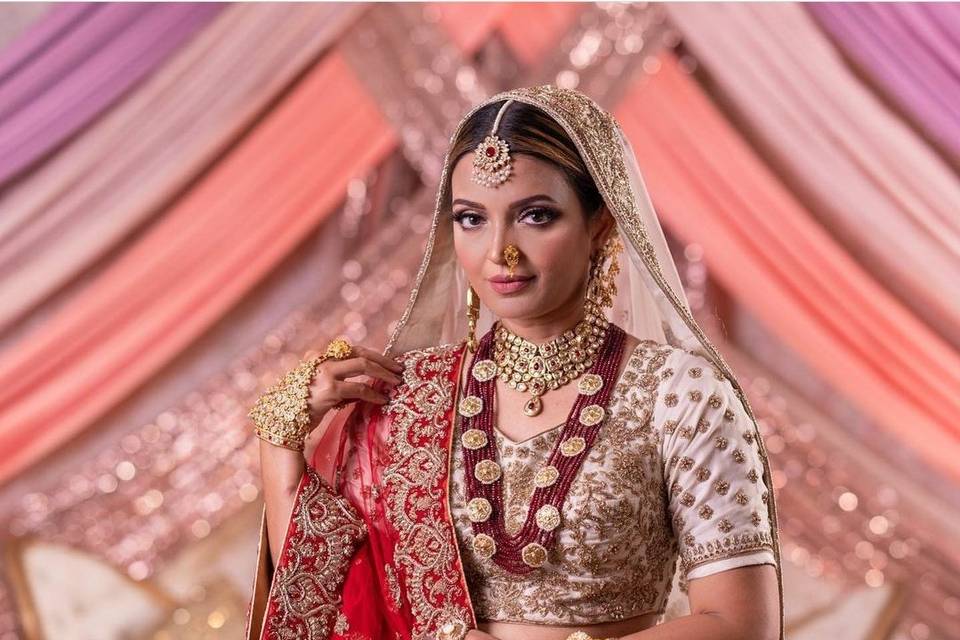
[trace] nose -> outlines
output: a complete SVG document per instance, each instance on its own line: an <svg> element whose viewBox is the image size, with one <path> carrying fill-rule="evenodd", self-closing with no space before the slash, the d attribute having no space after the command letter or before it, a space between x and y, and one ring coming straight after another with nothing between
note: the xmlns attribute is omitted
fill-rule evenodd
<svg viewBox="0 0 960 640"><path fill-rule="evenodd" d="M492 263L499 265L507 265L504 256L504 249L510 242L505 225L494 225L494 229L490 239L487 257Z"/></svg>

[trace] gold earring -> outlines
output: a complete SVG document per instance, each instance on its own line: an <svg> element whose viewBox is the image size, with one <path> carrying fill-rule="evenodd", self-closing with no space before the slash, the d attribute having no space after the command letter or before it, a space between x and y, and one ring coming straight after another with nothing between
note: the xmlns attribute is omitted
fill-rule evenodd
<svg viewBox="0 0 960 640"><path fill-rule="evenodd" d="M475 336L476 328L479 316L479 307L480 303L478 295L471 285L469 285L466 294L468 328L467 345L472 354L476 351L478 344Z"/></svg>
<svg viewBox="0 0 960 640"><path fill-rule="evenodd" d="M591 266L587 292L587 296L602 307L612 307L614 297L617 292L615 277L620 271L620 266L616 255L624 248L617 236L609 236L595 260L591 258ZM602 266L604 262L609 256L610 264L605 274L603 273Z"/></svg>
<svg viewBox="0 0 960 640"><path fill-rule="evenodd" d="M509 244L504 248L503 255L508 265L508 276L513 278L514 272L514 268L519 264L519 250L515 245Z"/></svg>

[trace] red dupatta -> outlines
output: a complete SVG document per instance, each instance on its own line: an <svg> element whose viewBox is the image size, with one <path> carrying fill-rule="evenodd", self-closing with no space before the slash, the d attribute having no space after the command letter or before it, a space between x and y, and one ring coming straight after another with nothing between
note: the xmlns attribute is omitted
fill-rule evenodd
<svg viewBox="0 0 960 640"><path fill-rule="evenodd" d="M278 566L273 567L267 541L265 511L262 515L257 567L247 620L247 640L290 638L317 640L337 639L416 640L431 638L448 622L474 629L476 622L462 566L449 504L449 478L457 396L465 342L404 352L404 380L391 391L389 404L353 403L334 416L300 480ZM383 389L379 379L372 386Z"/></svg>

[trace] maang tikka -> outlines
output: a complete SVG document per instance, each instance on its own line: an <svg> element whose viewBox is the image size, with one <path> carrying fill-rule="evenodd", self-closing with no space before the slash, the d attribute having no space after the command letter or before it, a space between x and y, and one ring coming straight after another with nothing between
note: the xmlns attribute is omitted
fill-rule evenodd
<svg viewBox="0 0 960 640"><path fill-rule="evenodd" d="M502 117L509 105L513 103L514 99L508 99L499 110L490 133L475 149L471 179L474 183L489 187L496 187L505 182L511 173L512 165L512 159L509 152L509 146L507 142L496 134Z"/></svg>

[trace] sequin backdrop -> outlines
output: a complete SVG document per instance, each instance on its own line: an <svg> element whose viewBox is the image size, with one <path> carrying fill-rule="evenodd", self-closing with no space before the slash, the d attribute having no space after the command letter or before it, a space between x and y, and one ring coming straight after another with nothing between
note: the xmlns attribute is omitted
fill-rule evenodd
<svg viewBox="0 0 960 640"><path fill-rule="evenodd" d="M0 638L237 638L252 574L260 491L256 443L243 416L257 394L304 352L336 334L380 346L401 312L420 258L447 136L462 112L488 94L510 86L551 82L584 90L619 117L637 149L697 316L743 381L765 432L783 524L788 633L791 638L960 638L959 470L949 462L960 437L954 406L960 396L958 158L960 14L956 5L647 4L464 4L122 5L0 4L0 363L0 515L4 563L0 579ZM901 60L910 60L912 74L896 73Z"/></svg>

